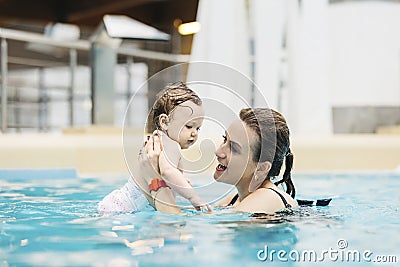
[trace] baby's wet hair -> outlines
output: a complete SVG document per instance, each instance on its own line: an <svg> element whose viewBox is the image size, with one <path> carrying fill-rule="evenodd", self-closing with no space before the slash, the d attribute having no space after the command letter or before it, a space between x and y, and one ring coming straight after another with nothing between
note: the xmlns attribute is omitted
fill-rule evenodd
<svg viewBox="0 0 400 267"><path fill-rule="evenodd" d="M157 98L149 114L147 121L147 131L152 132L157 129L161 128L159 120L159 116L162 114L170 115L175 108L181 104L187 101L192 101L194 104L201 105L202 101L199 96L182 81L178 81L173 83L167 84L163 90L157 94Z"/></svg>

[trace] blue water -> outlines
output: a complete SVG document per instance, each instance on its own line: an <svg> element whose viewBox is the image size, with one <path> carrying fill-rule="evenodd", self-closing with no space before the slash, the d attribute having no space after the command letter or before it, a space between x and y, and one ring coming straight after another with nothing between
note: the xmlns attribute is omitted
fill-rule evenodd
<svg viewBox="0 0 400 267"><path fill-rule="evenodd" d="M392 173L347 174L294 174L299 199L314 199L326 197L334 197L329 207L302 207L290 215L284 214L256 217L243 213L202 214L186 211L187 216L167 215L149 209L135 214L100 215L96 213L97 202L106 194L124 182L120 179L114 183L94 178L50 179L15 179L9 178L0 180L0 266L274 266L278 265L293 266L308 266L316 261L323 265L359 266L363 265L384 266L398 266L400 261L399 247L400 213L400 175ZM318 259L298 260L296 255L305 251L315 251ZM342 256L350 251L361 254L361 259ZM333 253L330 259L327 253L322 257L324 250ZM381 263L382 259L389 262L397 259L397 263ZM362 258L362 253L368 253L367 259ZM216 193L208 190L207 194L211 196Z"/></svg>

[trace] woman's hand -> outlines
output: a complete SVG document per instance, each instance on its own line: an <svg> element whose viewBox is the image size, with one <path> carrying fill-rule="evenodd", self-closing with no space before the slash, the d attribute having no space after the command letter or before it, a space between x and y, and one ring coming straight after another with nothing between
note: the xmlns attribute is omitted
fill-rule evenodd
<svg viewBox="0 0 400 267"><path fill-rule="evenodd" d="M160 133L154 132L153 136L149 136L142 149L140 150L138 158L139 164L140 172L143 178L149 184L153 178L160 177L159 162L159 157L162 150L162 146Z"/></svg>

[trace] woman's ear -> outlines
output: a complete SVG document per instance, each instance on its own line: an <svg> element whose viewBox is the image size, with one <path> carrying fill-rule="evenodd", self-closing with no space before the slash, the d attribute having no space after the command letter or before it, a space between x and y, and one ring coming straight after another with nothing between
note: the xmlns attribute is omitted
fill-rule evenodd
<svg viewBox="0 0 400 267"><path fill-rule="evenodd" d="M165 114L161 114L159 117L159 124L161 128L161 130L166 131L168 130L168 126L169 120L168 116Z"/></svg>
<svg viewBox="0 0 400 267"><path fill-rule="evenodd" d="M270 162L266 161L267 162L260 162L258 163L252 179L249 184L249 192L253 192L258 189L265 180L269 171L270 170L272 165Z"/></svg>

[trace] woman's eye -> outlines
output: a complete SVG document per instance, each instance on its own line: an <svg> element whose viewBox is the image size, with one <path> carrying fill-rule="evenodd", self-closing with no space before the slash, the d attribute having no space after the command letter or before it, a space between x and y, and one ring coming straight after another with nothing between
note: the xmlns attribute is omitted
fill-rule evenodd
<svg viewBox="0 0 400 267"><path fill-rule="evenodd" d="M199 131L200 131L200 127L197 127L196 130Z"/></svg>
<svg viewBox="0 0 400 267"><path fill-rule="evenodd" d="M187 129L192 129L194 127L187 125L186 126Z"/></svg>
<svg viewBox="0 0 400 267"><path fill-rule="evenodd" d="M222 136L223 138L223 143L226 143L227 139L228 138L224 135Z"/></svg>
<svg viewBox="0 0 400 267"><path fill-rule="evenodd" d="M231 144L231 149L232 153L237 154L239 153L239 150L236 149L234 145L233 147Z"/></svg>

